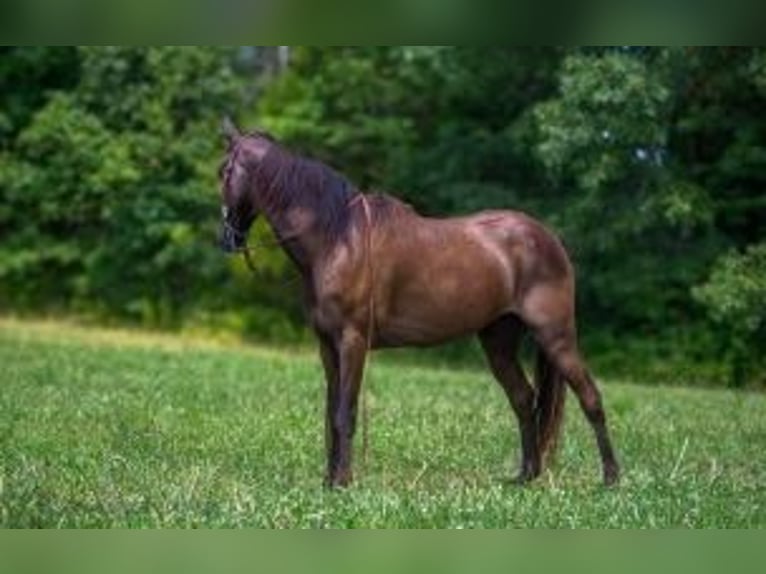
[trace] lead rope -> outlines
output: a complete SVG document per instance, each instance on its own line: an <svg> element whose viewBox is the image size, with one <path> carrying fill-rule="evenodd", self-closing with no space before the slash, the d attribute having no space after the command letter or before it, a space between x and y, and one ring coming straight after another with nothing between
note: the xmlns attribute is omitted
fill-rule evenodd
<svg viewBox="0 0 766 574"><path fill-rule="evenodd" d="M367 387L369 383L365 384L365 375L368 371L367 366L367 359L372 349L372 341L374 326L375 307L374 304L374 270L372 264L372 220L369 205L366 197L362 194L360 194L361 201L364 209L366 224L366 231L365 235L366 251L365 257L367 265L367 273L369 281L368 321L367 325L365 363L363 370L361 385L362 419L363 426L362 465L365 470L367 470L369 438L369 413L367 403Z"/></svg>
<svg viewBox="0 0 766 574"><path fill-rule="evenodd" d="M252 259L251 254L252 248L246 246L241 249L246 265L250 271L254 274L259 273Z"/></svg>
<svg viewBox="0 0 766 574"><path fill-rule="evenodd" d="M362 202L365 218L365 256L369 286L368 317L366 336L365 364L363 368L361 393L362 421L362 465L365 471L367 467L369 444L369 413L367 403L367 387L364 383L364 376L366 372L367 357L372 349L372 341L374 326L375 307L374 302L374 270L372 264L372 219L368 201L365 195L360 193L351 200L351 204L358 199ZM257 274L257 269L252 259L251 253L255 249L246 245L239 249L249 270L253 273ZM300 233L291 234L288 238L297 237ZM274 244L279 245L281 241Z"/></svg>

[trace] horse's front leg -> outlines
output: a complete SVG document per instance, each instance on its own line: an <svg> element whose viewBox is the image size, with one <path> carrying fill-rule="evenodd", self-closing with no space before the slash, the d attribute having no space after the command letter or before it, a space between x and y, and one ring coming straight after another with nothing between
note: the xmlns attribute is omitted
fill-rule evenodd
<svg viewBox="0 0 766 574"><path fill-rule="evenodd" d="M317 332L320 345L320 354L324 370L326 383L326 407L325 424L324 428L325 432L325 448L327 463L327 481L329 482L332 467L331 463L332 459L333 440L332 437L332 424L333 416L336 407L339 384L339 359L337 346L331 338L319 332Z"/></svg>
<svg viewBox="0 0 766 574"><path fill-rule="evenodd" d="M330 425L329 437L330 441L327 482L330 487L347 486L352 480L352 444L356 423L357 405L367 349L365 337L355 329L347 328L342 332L336 344L338 363L338 373L336 386L334 392L328 388L328 417ZM333 383L328 380L328 385Z"/></svg>

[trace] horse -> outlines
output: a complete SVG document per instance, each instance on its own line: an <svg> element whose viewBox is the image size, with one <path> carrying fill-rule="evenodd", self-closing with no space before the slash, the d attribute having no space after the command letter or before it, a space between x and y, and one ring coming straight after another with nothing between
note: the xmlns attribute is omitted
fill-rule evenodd
<svg viewBox="0 0 766 574"><path fill-rule="evenodd" d="M524 484L538 477L556 446L563 415L567 383L576 396L594 432L601 459L604 485L617 483L620 471L609 435L601 395L578 349L575 320L575 283L572 263L558 238L541 223L521 212L498 210L447 218L426 217L390 195L361 193L348 179L323 163L289 151L273 137L262 131L243 133L228 120L222 128L229 146L220 170L222 209L220 247L227 253L247 252L247 232L259 214L266 218L278 243L299 271L309 321L317 338L326 381L326 486L343 488L352 482L352 444L356 426L358 399L367 355L371 350L402 346L429 346L472 334L477 335L495 380L500 384L518 420L521 442L521 464L515 481ZM528 382L517 355L526 333L530 333L536 345L534 387Z"/></svg>

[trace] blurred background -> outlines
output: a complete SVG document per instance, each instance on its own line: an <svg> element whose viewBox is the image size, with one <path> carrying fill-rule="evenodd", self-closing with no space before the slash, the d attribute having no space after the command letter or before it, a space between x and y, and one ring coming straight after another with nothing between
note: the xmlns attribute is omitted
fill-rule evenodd
<svg viewBox="0 0 766 574"><path fill-rule="evenodd" d="M577 267L580 332L586 353L597 373L645 382L763 386L766 382L766 55L766 49L674 47L556 48L369 47L324 48L247 46L234 48L0 47L0 314L23 316L67 316L90 322L228 334L278 345L308 343L294 272L276 248L259 251L257 276L216 248L219 199L217 168L226 150L218 126L224 113L235 117L242 127L267 129L288 146L332 165L362 187L392 193L428 215L449 215L489 208L520 209L546 222L561 235ZM416 355L420 360L470 364L483 360L471 344L458 344ZM269 236L262 221L252 234Z"/></svg>

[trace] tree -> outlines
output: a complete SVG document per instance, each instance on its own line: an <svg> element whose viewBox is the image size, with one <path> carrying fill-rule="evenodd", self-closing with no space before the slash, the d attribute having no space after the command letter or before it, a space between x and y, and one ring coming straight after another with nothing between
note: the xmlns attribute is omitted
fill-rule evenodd
<svg viewBox="0 0 766 574"><path fill-rule="evenodd" d="M221 156L216 126L223 111L235 107L241 86L231 70L229 51L203 48L78 48L76 80L66 89L52 90L42 99L21 98L29 107L16 114L15 136L0 159L0 186L3 196L0 266L4 299L12 304L57 304L106 311L166 324L176 321L183 309L222 276L224 269L213 249L216 202L215 161ZM15 54L23 61L30 56L24 52ZM50 51L50 57L57 61L61 55Z"/></svg>

